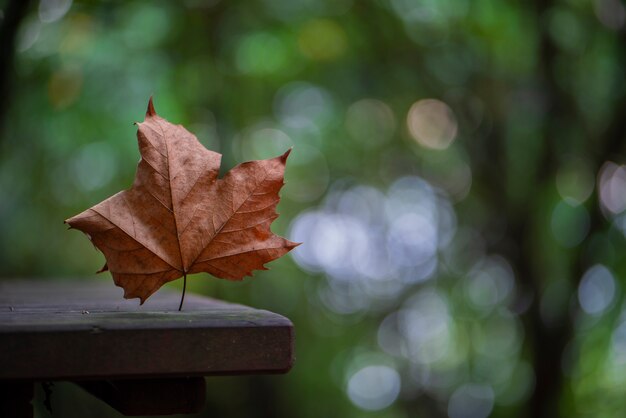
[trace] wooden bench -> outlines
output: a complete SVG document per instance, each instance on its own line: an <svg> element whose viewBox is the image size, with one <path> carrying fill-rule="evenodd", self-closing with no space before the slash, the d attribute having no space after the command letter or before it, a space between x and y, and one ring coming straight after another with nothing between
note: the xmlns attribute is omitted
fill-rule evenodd
<svg viewBox="0 0 626 418"><path fill-rule="evenodd" d="M177 311L181 294L162 288L141 307L137 300L122 299L122 291L109 280L38 281L9 280L0 283L0 416L32 416L33 384L38 381L68 380L75 382L126 415L157 415L198 412L204 404L204 376L218 375L286 373L292 367L294 359L294 335L292 323L286 318L274 313L194 295L187 295L182 312Z"/></svg>

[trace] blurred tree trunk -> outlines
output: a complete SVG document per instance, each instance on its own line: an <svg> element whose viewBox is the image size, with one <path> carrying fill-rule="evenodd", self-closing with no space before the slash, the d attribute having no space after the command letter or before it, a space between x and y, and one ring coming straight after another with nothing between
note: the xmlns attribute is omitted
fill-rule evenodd
<svg viewBox="0 0 626 418"><path fill-rule="evenodd" d="M535 300L529 314L533 330L529 334L532 339L536 380L535 390L529 402L529 416L538 417L549 417L564 416L564 411L559 410L559 403L564 393L566 381L563 372L563 355L568 343L573 340L575 330L570 316L566 314L560 324L550 327L546 326L540 312L542 285L548 282L546 277L541 280L533 280ZM537 21L541 31L540 56L540 76L543 80L543 89L548 93L550 105L544 129L544 137L548 145L545 149L542 170L538 180L539 184L554 185L559 162L554 160L559 151L554 139L563 137L562 128L564 124L583 125L583 118L574 101L573 92L563 91L555 77L558 51L547 31L545 17L554 4L551 0L539 0L537 6ZM589 149L583 150L590 159L594 172L598 173L605 160L622 151L626 128L624 113L626 109L626 99L623 95L613 112L612 121L600 138L589 137L590 133L586 133ZM571 250L569 271L572 275L568 278L572 291L576 294L581 278L589 267L585 254L586 246L585 241ZM586 205L590 216L590 226L587 237L606 228L608 224L601 212L597 187ZM529 277L541 279L540 274L546 275L546 268L532 272L533 259L539 255L533 253L532 237L528 236L529 228L519 230L519 224L516 232L527 243L520 269L529 273ZM626 63L625 49L620 48L622 69ZM549 225L549 219L543 219L543 225ZM617 41L623 44L624 32L620 34L622 39Z"/></svg>
<svg viewBox="0 0 626 418"><path fill-rule="evenodd" d="M506 120L497 119L484 147L472 151L482 154L486 148L497 160L490 160L477 166L475 171L476 183L486 185L482 192L493 214L504 216L508 224L505 240L515 244L514 248L504 251L517 275L523 292L529 293L532 303L522 317L536 380L534 390L524 407L519 409L517 415L538 418L552 418L566 415L566 411L560 410L560 402L566 389L567 380L563 374L562 359L567 344L573 340L575 331L568 311L559 324L546 324L540 310L542 293L546 284L550 282L547 270L540 262L542 248L538 241L541 237L536 236L537 227L545 228L550 225L549 211L538 210L536 194L555 188L555 180L560 161L556 159L560 152L558 140L563 138L562 126L578 126L585 133L584 116L576 105L573 93L563 90L555 78L555 62L559 53L550 36L545 22L547 13L553 6L553 0L536 0L534 5L535 23L539 36L538 65L536 76L538 83L533 92L545 101L546 107L542 127L542 147L532 183L536 185L523 200L526 206L522 207L507 197L506 176L512 175L505 163ZM626 95L622 94L614 109L611 122L600 137L591 137L592 133L586 132L588 149L580 150L588 158L596 174L606 159L621 152L626 138ZM569 251L567 258L569 265L561 269L571 273L567 279L575 296L581 278L589 266L585 259L586 246L584 242ZM589 237L609 226L600 209L597 188L585 204L590 216ZM626 48L618 48L620 52L620 68L626 68ZM626 30L616 34L618 44L626 45ZM498 109L501 104L493 101L487 105L493 110ZM503 252L502 246L497 244L491 250L497 252ZM479 154L472 157L475 162L483 159ZM496 81L492 88L497 89Z"/></svg>
<svg viewBox="0 0 626 418"><path fill-rule="evenodd" d="M8 105L11 95L11 89L12 85L11 80L14 76L14 69L13 65L14 61L16 37L21 22L28 12L31 0L13 0L5 3L2 9L3 17L0 21L0 114L0 134L3 130L4 122Z"/></svg>
<svg viewBox="0 0 626 418"><path fill-rule="evenodd" d="M542 293L546 284L550 282L546 269L538 265L537 261L541 256L541 246L537 245L538 238L534 233L538 225L544 227L550 224L545 212L529 207L510 218L510 238L521 246L514 266L522 281L532 289L533 302L525 318L529 343L532 347L533 363L536 379L534 391L526 407L526 415L538 418L564 416L565 411L560 410L559 406L567 382L563 373L563 355L568 343L573 340L575 330L570 316L565 312L562 322L548 326L542 317L540 310ZM583 116L574 101L573 92L563 91L555 77L556 72L555 63L559 53L549 34L545 22L546 14L553 8L553 0L536 0L536 24L540 34L538 70L539 86L547 102L546 115L543 126L543 137L544 145L535 182L539 190L554 187L559 164L555 157L559 155L559 145L556 140L563 137L562 126L578 125L585 133ZM591 137L587 130L587 144L596 148L582 150L589 158L595 173L599 171L606 158L621 151L626 131L625 113L626 107L626 98L622 97L614 111L612 121L601 138ZM571 272L567 279L575 296L581 278L589 266L585 259L586 246L584 242L570 250L567 258L569 265L562 270ZM606 228L607 223L600 211L597 187L586 205L590 216L589 236ZM620 48L622 67L626 62L625 49ZM621 39L623 43L625 34L622 30ZM531 195L526 201L534 201Z"/></svg>

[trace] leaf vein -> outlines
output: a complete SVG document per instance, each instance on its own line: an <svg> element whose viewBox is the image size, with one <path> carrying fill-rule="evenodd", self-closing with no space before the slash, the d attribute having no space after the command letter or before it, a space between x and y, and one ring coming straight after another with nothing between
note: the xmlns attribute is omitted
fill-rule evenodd
<svg viewBox="0 0 626 418"><path fill-rule="evenodd" d="M215 260L220 259L238 256L238 255L250 253L254 252L267 251L269 254L269 250L273 249L277 249L286 248L283 246L279 246L277 247L271 247L255 248L248 250L235 253L218 256L205 259L198 261L198 263L202 263Z"/></svg>

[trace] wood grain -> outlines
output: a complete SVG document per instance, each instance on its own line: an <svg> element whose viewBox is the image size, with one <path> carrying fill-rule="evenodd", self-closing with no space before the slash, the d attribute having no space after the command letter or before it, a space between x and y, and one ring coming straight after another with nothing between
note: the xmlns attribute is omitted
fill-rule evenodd
<svg viewBox="0 0 626 418"><path fill-rule="evenodd" d="M291 368L294 360L294 335L292 323L286 318L274 313L189 294L183 312L177 312L180 294L164 289L140 307L138 300L122 300L122 290L111 285L109 281L85 280L37 281L11 280L0 282L0 379L25 379L68 380L116 378L136 378L269 373L285 373Z"/></svg>

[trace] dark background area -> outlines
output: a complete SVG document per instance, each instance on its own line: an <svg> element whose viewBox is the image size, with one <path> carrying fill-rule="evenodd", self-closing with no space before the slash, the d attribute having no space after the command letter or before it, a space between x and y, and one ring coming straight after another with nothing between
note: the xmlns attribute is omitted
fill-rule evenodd
<svg viewBox="0 0 626 418"><path fill-rule="evenodd" d="M626 316L623 303L626 278L626 168L623 164L626 121L626 6L619 0L502 1L490 0L381 0L135 1L0 1L0 274L1 278L90 276L104 261L80 232L67 231L62 221L130 185L139 156L132 122L142 120L150 94L160 115L191 130L205 146L224 154L223 171L245 160L274 157L293 146L274 232L305 244L244 283L223 282L203 274L189 277L191 291L278 312L293 320L297 333L297 362L288 376L211 378L206 416L253 417L551 417L622 416L626 411ZM53 396L54 416L117 416L113 411L69 384L57 384ZM39 401L37 416L48 416ZM113 284L107 273L97 277Z"/></svg>

